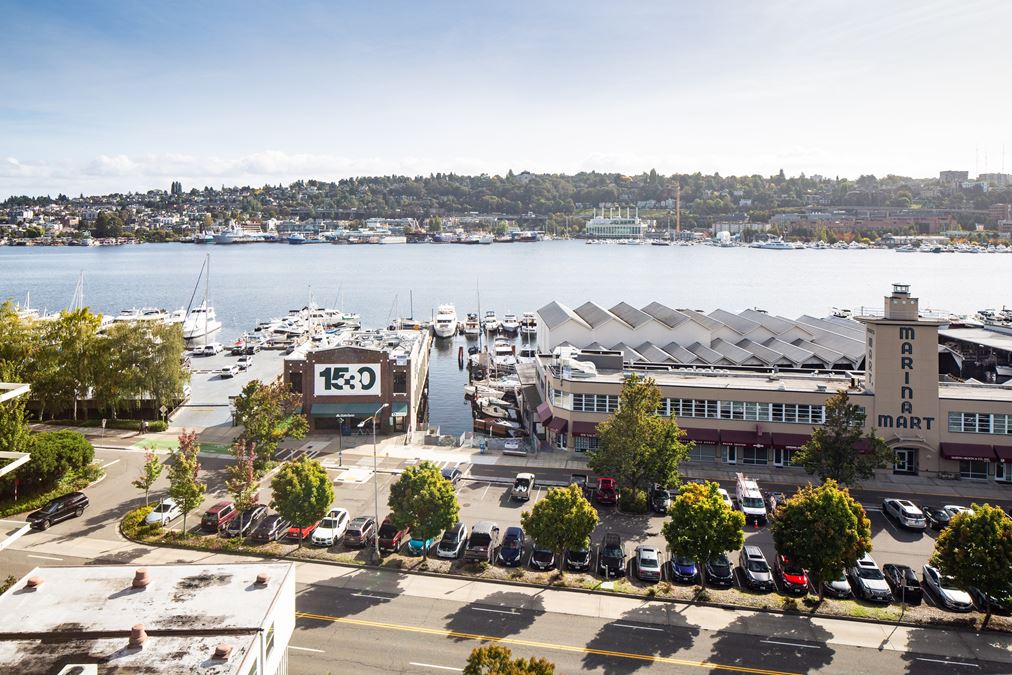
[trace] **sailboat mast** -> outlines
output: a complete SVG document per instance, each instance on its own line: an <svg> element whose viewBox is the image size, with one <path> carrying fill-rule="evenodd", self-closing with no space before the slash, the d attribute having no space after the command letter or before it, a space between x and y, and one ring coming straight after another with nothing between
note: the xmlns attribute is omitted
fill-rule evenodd
<svg viewBox="0 0 1012 675"><path fill-rule="evenodd" d="M210 269L209 253L208 255L207 253L205 263L206 270L205 277L204 315L204 322L205 326L204 339L204 344L207 345L208 309L209 281Z"/></svg>

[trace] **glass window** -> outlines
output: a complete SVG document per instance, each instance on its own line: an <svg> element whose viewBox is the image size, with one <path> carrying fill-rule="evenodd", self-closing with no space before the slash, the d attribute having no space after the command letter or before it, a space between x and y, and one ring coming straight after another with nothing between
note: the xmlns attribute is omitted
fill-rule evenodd
<svg viewBox="0 0 1012 675"><path fill-rule="evenodd" d="M771 417L772 421L777 422L784 422L784 404L774 403L771 406Z"/></svg>
<svg viewBox="0 0 1012 675"><path fill-rule="evenodd" d="M578 452L585 452L599 447L599 438L595 436L594 437L576 436L574 439L574 449Z"/></svg>
<svg viewBox="0 0 1012 675"><path fill-rule="evenodd" d="M742 463L747 464L757 464L764 465L768 463L768 454L766 448L745 447L740 449Z"/></svg>
<svg viewBox="0 0 1012 675"><path fill-rule="evenodd" d="M706 413L705 417L714 419L719 418L719 401L706 401Z"/></svg>
<svg viewBox="0 0 1012 675"><path fill-rule="evenodd" d="M970 461L964 460L960 462L960 474L961 478L972 479L986 479L988 476L988 462L982 461Z"/></svg>
<svg viewBox="0 0 1012 675"><path fill-rule="evenodd" d="M958 412L948 412L948 430L951 432L963 432L962 418L962 414Z"/></svg>
<svg viewBox="0 0 1012 675"><path fill-rule="evenodd" d="M696 443L689 453L689 460L692 461L707 462L712 463L716 461L716 454L717 446Z"/></svg>
<svg viewBox="0 0 1012 675"><path fill-rule="evenodd" d="M393 393L398 394L407 394L407 373L395 371L392 375L393 383L392 381Z"/></svg>

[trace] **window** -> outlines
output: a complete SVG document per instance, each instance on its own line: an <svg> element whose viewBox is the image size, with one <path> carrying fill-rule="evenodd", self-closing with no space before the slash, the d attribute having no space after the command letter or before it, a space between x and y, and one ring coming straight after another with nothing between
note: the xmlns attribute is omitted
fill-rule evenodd
<svg viewBox="0 0 1012 675"><path fill-rule="evenodd" d="M741 449L741 460L743 464L766 465L768 462L768 453L766 448L745 447Z"/></svg>
<svg viewBox="0 0 1012 675"><path fill-rule="evenodd" d="M407 394L407 373L403 371L394 371L392 375L393 383L392 382L393 393L398 394Z"/></svg>
<svg viewBox="0 0 1012 675"><path fill-rule="evenodd" d="M303 376L301 372L292 372L290 375L290 383L291 391L298 394L303 393Z"/></svg>
<svg viewBox="0 0 1012 675"><path fill-rule="evenodd" d="M986 479L988 476L988 462L974 460L972 461L964 460L960 462L960 477L967 479Z"/></svg>
<svg viewBox="0 0 1012 675"><path fill-rule="evenodd" d="M567 442L568 434L564 433L555 434L555 447L561 450L567 449Z"/></svg>
<svg viewBox="0 0 1012 675"><path fill-rule="evenodd" d="M574 449L578 452L585 452L599 447L599 438L595 436L591 437L581 436L576 436L574 439Z"/></svg>
<svg viewBox="0 0 1012 675"><path fill-rule="evenodd" d="M771 406L771 421L776 422L785 422L784 413L784 404L774 403Z"/></svg>
<svg viewBox="0 0 1012 675"><path fill-rule="evenodd" d="M774 454L774 464L777 466L790 466L796 449L780 448L774 448L773 452Z"/></svg>
<svg viewBox="0 0 1012 675"><path fill-rule="evenodd" d="M689 453L688 457L690 461L695 461L712 463L716 461L716 451L718 446L700 444L696 443Z"/></svg>
<svg viewBox="0 0 1012 675"><path fill-rule="evenodd" d="M972 413L950 412L948 416L948 428L950 432L1009 434L1012 434L1012 415L980 413Z"/></svg>

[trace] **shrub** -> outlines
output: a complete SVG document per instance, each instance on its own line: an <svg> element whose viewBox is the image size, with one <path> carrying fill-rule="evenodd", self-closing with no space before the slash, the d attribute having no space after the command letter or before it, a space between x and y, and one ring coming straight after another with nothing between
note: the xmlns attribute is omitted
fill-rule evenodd
<svg viewBox="0 0 1012 675"><path fill-rule="evenodd" d="M145 524L144 519L152 510L155 506L142 506L127 513L121 521L120 528L123 535L127 538L145 540L159 533L162 529L161 524Z"/></svg>
<svg viewBox="0 0 1012 675"><path fill-rule="evenodd" d="M35 433L29 437L28 450L31 457L30 461L15 471L21 487L29 492L42 488L52 486L68 473L78 471L91 464L94 459L94 450L90 442L80 433L68 430Z"/></svg>
<svg viewBox="0 0 1012 675"><path fill-rule="evenodd" d="M620 497L620 508L623 512L639 514L647 513L649 500L647 491L640 489L633 490L623 490Z"/></svg>
<svg viewBox="0 0 1012 675"><path fill-rule="evenodd" d="M52 489L27 496L23 493L19 495L19 500L7 499L0 501L0 517L37 510L53 499L57 498L69 493L83 489L98 479L105 472L96 464L90 464L79 471L69 472L62 477Z"/></svg>
<svg viewBox="0 0 1012 675"><path fill-rule="evenodd" d="M796 599L792 597L784 597L781 602L782 608L786 611L798 611L798 604Z"/></svg>
<svg viewBox="0 0 1012 675"><path fill-rule="evenodd" d="M165 421L158 420L149 422L148 427L148 432L162 432L167 430L168 425Z"/></svg>

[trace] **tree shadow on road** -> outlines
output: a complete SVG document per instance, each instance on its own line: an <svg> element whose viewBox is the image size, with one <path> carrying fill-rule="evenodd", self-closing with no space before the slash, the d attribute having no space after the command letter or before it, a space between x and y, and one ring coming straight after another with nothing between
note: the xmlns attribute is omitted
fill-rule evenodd
<svg viewBox="0 0 1012 675"><path fill-rule="evenodd" d="M113 553L101 555L85 563L87 565L129 564L141 557L151 552L151 548L139 546Z"/></svg>
<svg viewBox="0 0 1012 675"><path fill-rule="evenodd" d="M583 667L587 670L599 670L607 675L626 675L654 663L654 657L673 657L680 651L690 648L700 632L699 628L689 624L681 612L684 608L679 605L667 603L649 603L626 613L619 619L604 625L586 646L589 651L583 658Z"/></svg>
<svg viewBox="0 0 1012 675"><path fill-rule="evenodd" d="M351 616L365 612L372 608L386 604L401 594L406 576L390 570L365 567L360 570L352 570L349 574L329 580L318 581L297 590L296 595L297 619L296 630L306 630L335 625L333 619ZM314 615L327 618L313 618Z"/></svg>
<svg viewBox="0 0 1012 675"><path fill-rule="evenodd" d="M447 629L451 631L469 636L480 636L503 637L519 633L531 626L544 612L544 604L540 593L533 594L514 591L497 591L466 605L447 617ZM474 639L469 637L454 637L458 640Z"/></svg>
<svg viewBox="0 0 1012 675"><path fill-rule="evenodd" d="M713 673L725 673L729 667L759 668L785 672L803 673L819 670L831 664L836 651L827 643L833 636L819 625L802 617L768 614L759 614L737 618L716 634L711 653L714 664L720 664L720 668L714 668Z"/></svg>
<svg viewBox="0 0 1012 675"><path fill-rule="evenodd" d="M906 662L906 672L911 675L934 675L938 673L954 674L969 673L1007 673L1011 672L1006 634L988 631L976 634L966 633L967 640L952 641L952 633L955 629L930 629L908 629L906 643L899 645L904 648L901 654L902 660ZM981 617L977 613L963 614L950 613L953 618L966 620L968 626ZM973 654L957 652L968 640L973 642Z"/></svg>

